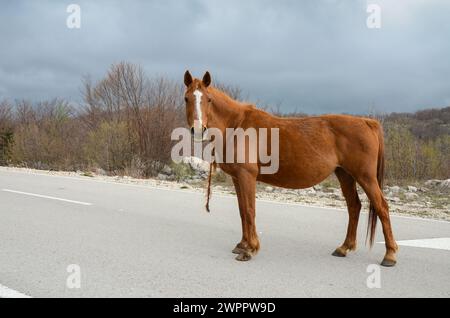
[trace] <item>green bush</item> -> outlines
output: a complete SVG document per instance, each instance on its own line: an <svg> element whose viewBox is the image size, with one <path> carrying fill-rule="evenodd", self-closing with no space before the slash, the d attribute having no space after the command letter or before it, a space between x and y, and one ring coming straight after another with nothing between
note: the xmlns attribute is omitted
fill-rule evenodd
<svg viewBox="0 0 450 318"><path fill-rule="evenodd" d="M11 160L11 155L13 143L13 136L14 136L12 131L7 131L5 132L0 132L0 165L4 165L8 164Z"/></svg>
<svg viewBox="0 0 450 318"><path fill-rule="evenodd" d="M185 180L195 175L195 171L187 164L181 163L177 164L173 162L170 166L171 170L172 168L174 178L176 181L180 181Z"/></svg>
<svg viewBox="0 0 450 318"><path fill-rule="evenodd" d="M131 148L133 143L129 136L126 123L122 122L102 122L96 130L89 132L85 149L85 153L86 157L92 166L99 167L107 171L115 173L119 173L129 167L130 167L133 159Z"/></svg>

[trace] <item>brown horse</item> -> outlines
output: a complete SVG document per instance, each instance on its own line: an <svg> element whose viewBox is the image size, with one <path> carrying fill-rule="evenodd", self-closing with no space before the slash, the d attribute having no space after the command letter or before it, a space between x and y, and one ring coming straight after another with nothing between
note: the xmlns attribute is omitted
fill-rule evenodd
<svg viewBox="0 0 450 318"><path fill-rule="evenodd" d="M260 174L262 163L222 163L218 166L232 178L237 194L242 225L242 238L233 251L239 261L248 261L259 251L260 245L255 224L255 202L257 181L280 187L295 189L309 188L323 181L333 173L338 177L348 208L349 220L347 233L344 243L334 251L333 256L345 257L348 252L356 249L357 227L361 209L361 204L357 190L357 183L363 188L370 201L369 224L367 233L372 247L374 240L377 217L381 219L386 245L386 253L381 265L393 267L396 263L396 254L398 247L392 233L388 205L382 192L384 168L384 143L382 127L376 120L342 115L330 115L301 118L280 118L258 109L253 106L235 101L223 92L211 86L211 77L208 71L202 80L196 79L187 71L183 80L187 88L185 96L188 125L193 128L195 123L200 123L202 129L215 128L225 133L226 128L271 128L275 127L279 129L279 170L274 174Z"/></svg>

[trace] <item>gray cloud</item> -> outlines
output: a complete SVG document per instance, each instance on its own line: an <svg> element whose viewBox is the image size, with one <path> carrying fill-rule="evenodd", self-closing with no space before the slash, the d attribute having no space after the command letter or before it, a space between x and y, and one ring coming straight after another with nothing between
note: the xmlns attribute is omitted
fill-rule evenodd
<svg viewBox="0 0 450 318"><path fill-rule="evenodd" d="M95 79L100 78L112 64L123 60L141 64L149 75L165 75L179 81L187 68L200 77L207 68L221 81L241 86L248 93L251 100L280 105L284 111L298 110L313 113L341 112L364 113L373 108L382 111L412 111L420 108L450 105L450 25L448 18L450 3L444 0L427 1L423 0L323 1L271 0L221 1L217 0L119 1L28 1L2 1L0 15L0 98L27 98L35 100L56 97L64 97L73 101L81 101L79 90L82 76L89 74ZM379 3L382 8L382 27L379 31L366 28L366 8L368 3ZM66 6L74 2L82 7L82 26L80 30L66 29Z"/></svg>

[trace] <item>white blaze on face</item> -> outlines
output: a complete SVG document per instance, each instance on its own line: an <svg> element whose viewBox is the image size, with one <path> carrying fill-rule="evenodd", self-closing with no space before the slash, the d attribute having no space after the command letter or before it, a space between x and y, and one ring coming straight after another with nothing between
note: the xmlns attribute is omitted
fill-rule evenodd
<svg viewBox="0 0 450 318"><path fill-rule="evenodd" d="M201 103L203 94L201 91L197 90L194 93L194 95L196 99L195 106L196 104L196 116L197 116L196 120L199 124L199 126L198 128L202 129L203 125L202 124L202 116Z"/></svg>

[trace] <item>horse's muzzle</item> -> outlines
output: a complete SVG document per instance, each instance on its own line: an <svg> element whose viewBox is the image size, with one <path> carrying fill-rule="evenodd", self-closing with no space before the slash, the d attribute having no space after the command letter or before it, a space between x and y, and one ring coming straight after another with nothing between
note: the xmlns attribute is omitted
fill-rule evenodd
<svg viewBox="0 0 450 318"><path fill-rule="evenodd" d="M207 129L204 125L202 128L199 128L191 127L191 135L193 138L195 142L201 142L206 140L206 133Z"/></svg>

